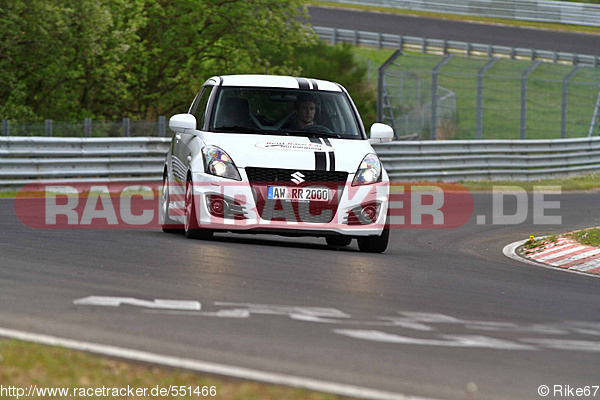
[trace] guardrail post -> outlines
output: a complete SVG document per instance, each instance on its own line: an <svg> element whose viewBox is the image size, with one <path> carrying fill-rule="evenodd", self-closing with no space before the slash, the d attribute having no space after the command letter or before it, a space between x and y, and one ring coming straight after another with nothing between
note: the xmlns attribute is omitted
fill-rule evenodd
<svg viewBox="0 0 600 400"><path fill-rule="evenodd" d="M45 128L44 126L45 136L47 137L51 137L53 133L52 119L45 119Z"/></svg>
<svg viewBox="0 0 600 400"><path fill-rule="evenodd" d="M526 136L526 120L527 98L527 80L529 76L542 62L541 60L536 60L538 61L533 62L521 76L521 107L520 130L520 138L525 140Z"/></svg>
<svg viewBox="0 0 600 400"><path fill-rule="evenodd" d="M477 84L477 107L476 111L477 115L477 119L476 124L477 124L476 133L476 139L482 139L483 121L483 79L486 72L496 64L499 60L499 58L492 58L484 67L480 69L478 73Z"/></svg>
<svg viewBox="0 0 600 400"><path fill-rule="evenodd" d="M332 34L332 45L334 45L334 47L337 43L337 28L334 28Z"/></svg>
<svg viewBox="0 0 600 400"><path fill-rule="evenodd" d="M85 118L84 121L84 136L87 137L91 137L92 135L92 119L90 118Z"/></svg>
<svg viewBox="0 0 600 400"><path fill-rule="evenodd" d="M2 132L2 136L9 136L10 130L10 124L9 120L2 120L2 126L1 130Z"/></svg>
<svg viewBox="0 0 600 400"><path fill-rule="evenodd" d="M447 54L442 61L435 66L432 72L432 80L431 113L431 123L430 140L437 140L437 125L438 91L438 77L439 73L443 67L445 65L453 58L454 54Z"/></svg>
<svg viewBox="0 0 600 400"><path fill-rule="evenodd" d="M561 117L561 138L566 138L567 118L568 96L568 84L570 80L574 77L581 67L576 65L565 77L562 82L562 94Z"/></svg>
<svg viewBox="0 0 600 400"><path fill-rule="evenodd" d="M164 116L159 116L158 123L158 133L159 137L166 137L166 117Z"/></svg>
<svg viewBox="0 0 600 400"><path fill-rule="evenodd" d="M123 118L122 123L122 133L123 137L129 137L130 135L130 118Z"/></svg>

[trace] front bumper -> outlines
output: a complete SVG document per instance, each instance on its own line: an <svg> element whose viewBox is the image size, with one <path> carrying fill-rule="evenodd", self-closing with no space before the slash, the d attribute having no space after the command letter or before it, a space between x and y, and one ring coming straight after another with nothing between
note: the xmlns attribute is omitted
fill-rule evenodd
<svg viewBox="0 0 600 400"><path fill-rule="evenodd" d="M293 202L282 200L266 204L259 193L265 188L247 181L247 175L241 169L242 181L234 181L200 173L193 173L193 196L199 227L211 230L254 233L268 233L298 236L314 236L345 235L354 237L375 236L380 235L385 226L389 197L389 184L385 182L372 185L358 186L350 186L354 175L349 175L344 185L336 193L335 203L321 209L311 206L309 202Z"/></svg>

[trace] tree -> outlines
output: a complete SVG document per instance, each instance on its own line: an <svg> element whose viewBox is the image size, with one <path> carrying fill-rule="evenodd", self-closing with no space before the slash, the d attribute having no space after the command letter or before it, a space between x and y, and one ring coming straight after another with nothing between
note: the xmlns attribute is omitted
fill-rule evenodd
<svg viewBox="0 0 600 400"><path fill-rule="evenodd" d="M314 34L298 20L304 13L302 0L6 0L0 10L0 98L0 119L43 119L72 120L86 117L110 119L124 117L150 118L182 111L206 78L216 74L263 71L266 62L273 73L293 73L294 68L288 57L297 44L314 42ZM283 61L279 64L272 62L275 58Z"/></svg>
<svg viewBox="0 0 600 400"><path fill-rule="evenodd" d="M293 60L300 70L303 76L338 82L346 88L352 97L367 128L376 120L376 87L368 83L366 76L367 70L355 60L351 45L347 44L332 46L321 42L315 44L300 46L294 49Z"/></svg>
<svg viewBox="0 0 600 400"><path fill-rule="evenodd" d="M122 68L138 42L136 32L145 20L141 13L144 0L9 0L0 11L0 22L5 28L0 36L0 117L20 119L50 118L63 120L76 119L86 116L113 116L121 113L115 100L127 96L127 75Z"/></svg>
<svg viewBox="0 0 600 400"><path fill-rule="evenodd" d="M262 72L266 62L272 73L291 73L295 70L288 60L295 47L302 43L315 43L315 35L298 20L304 13L301 0L147 0L144 11L149 21L139 32L143 45L143 50L130 69L134 78L131 83L132 100L127 107L127 111L143 118L153 118L159 115L180 112L187 107L205 80L213 75Z"/></svg>

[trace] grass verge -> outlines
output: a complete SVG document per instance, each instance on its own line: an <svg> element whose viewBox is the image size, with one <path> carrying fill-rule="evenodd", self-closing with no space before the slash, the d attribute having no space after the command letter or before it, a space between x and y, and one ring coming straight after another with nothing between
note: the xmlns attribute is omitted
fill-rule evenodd
<svg viewBox="0 0 600 400"><path fill-rule="evenodd" d="M574 240L584 245L596 247L600 247L600 228L592 228L570 233L568 236Z"/></svg>
<svg viewBox="0 0 600 400"><path fill-rule="evenodd" d="M292 388L202 375L196 373L109 358L57 347L52 347L14 340L0 340L0 380L3 388L23 388L26 394L34 384L37 389L52 388L67 388L69 395L45 396L37 394L26 398L31 399L68 398L102 399L111 398L140 398L144 396L131 396L138 388L147 390L145 398L173 398L174 392L161 396L157 389L179 388L180 394L186 392L185 396L174 396L181 399L213 398L223 400L341 400L350 398ZM126 394L131 387L135 390L126 396L114 396L114 389ZM5 398L17 398L9 393L2 393L0 397ZM104 392L95 393L96 389L107 388ZM210 396L211 387L216 395ZM152 397L154 388L157 395ZM206 395L202 395L203 387Z"/></svg>

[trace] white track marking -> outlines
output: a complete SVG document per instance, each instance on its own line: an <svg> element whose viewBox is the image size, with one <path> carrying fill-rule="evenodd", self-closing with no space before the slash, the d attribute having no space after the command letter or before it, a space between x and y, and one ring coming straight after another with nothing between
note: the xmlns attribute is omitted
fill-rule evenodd
<svg viewBox="0 0 600 400"><path fill-rule="evenodd" d="M8 338L88 352L101 355L177 368L181 368L198 372L250 380L271 384L300 388L339 395L364 399L383 400L435 400L421 397L409 396L398 393L383 391L362 387L306 378L297 376L275 373L185 358L168 356L130 349L40 334L8 329L0 328L0 337Z"/></svg>
<svg viewBox="0 0 600 400"><path fill-rule="evenodd" d="M197 311L201 309L201 303L196 301L169 300L161 299L157 299L152 301L144 300L128 297L96 296L89 296L84 298L73 300L75 305L97 306L114 307L118 307L122 305L129 305L146 308L157 309L182 310Z"/></svg>

